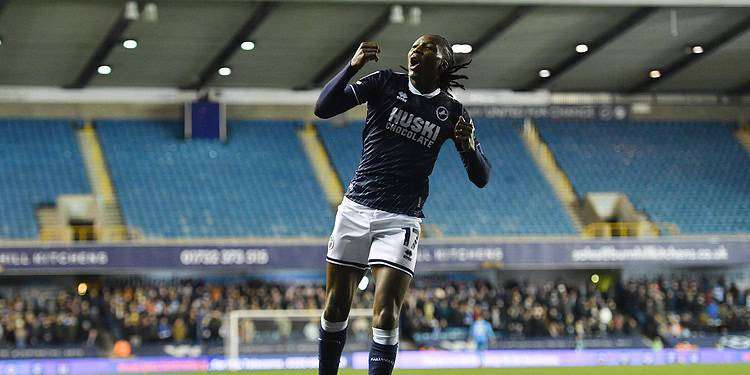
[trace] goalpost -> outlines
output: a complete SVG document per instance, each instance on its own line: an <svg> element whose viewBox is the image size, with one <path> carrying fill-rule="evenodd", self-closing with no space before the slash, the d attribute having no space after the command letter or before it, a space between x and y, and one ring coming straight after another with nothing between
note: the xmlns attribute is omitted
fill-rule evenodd
<svg viewBox="0 0 750 375"><path fill-rule="evenodd" d="M264 323L272 323L264 325L272 328L268 331L288 331L283 334L295 340L293 333L300 334L299 323L306 323L316 322L318 328L323 310L317 309L306 309L304 310L233 310L226 314L228 328L224 342L224 353L227 358L234 359L239 358L241 345L249 343L243 342L242 338L251 338L255 337L256 326L260 326ZM354 321L360 318L366 319L368 328L371 321L372 309L357 308L350 311L349 320L350 328ZM247 320L247 324L240 324ZM295 332L295 322L297 327Z"/></svg>

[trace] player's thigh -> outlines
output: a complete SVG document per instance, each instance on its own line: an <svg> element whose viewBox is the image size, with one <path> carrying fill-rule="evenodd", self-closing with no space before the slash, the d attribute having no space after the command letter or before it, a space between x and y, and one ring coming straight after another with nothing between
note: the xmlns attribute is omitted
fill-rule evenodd
<svg viewBox="0 0 750 375"><path fill-rule="evenodd" d="M373 265L372 269L372 273L375 280L375 290L373 310L375 316L384 315L385 319L393 319L396 327L398 324L398 317L404 298L412 279L410 275L402 271L386 265Z"/></svg>
<svg viewBox="0 0 750 375"><path fill-rule="evenodd" d="M366 271L357 268L328 263L326 273L326 319L333 321L339 321L345 319L348 315L351 305L352 300L358 284L364 275Z"/></svg>

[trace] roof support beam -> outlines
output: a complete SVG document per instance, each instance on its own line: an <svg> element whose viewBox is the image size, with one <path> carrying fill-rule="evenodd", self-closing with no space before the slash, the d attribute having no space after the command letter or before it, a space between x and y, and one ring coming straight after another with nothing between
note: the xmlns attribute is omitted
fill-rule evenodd
<svg viewBox="0 0 750 375"><path fill-rule="evenodd" d="M243 41L247 40L254 31L265 21L272 11L278 4L277 2L266 1L258 4L255 10L245 22L235 33L205 68L200 73L197 80L181 88L186 89L191 89L198 90L204 87L207 82L217 74L218 69L224 65L238 49Z"/></svg>
<svg viewBox="0 0 750 375"><path fill-rule="evenodd" d="M471 56L475 55L490 43L516 23L532 9L534 8L530 6L518 6L512 10L512 11L489 28L479 37L471 43L472 49Z"/></svg>
<svg viewBox="0 0 750 375"><path fill-rule="evenodd" d="M122 36L127 29L134 20L128 18L125 14L125 10L123 9L115 22L111 27L75 80L64 88L73 88L78 89L86 87L99 67L105 60L115 46L121 42Z"/></svg>
<svg viewBox="0 0 750 375"><path fill-rule="evenodd" d="M635 93L645 91L657 82L674 75L709 54L715 51L728 42L750 30L750 17L747 17L738 23L711 40L702 45L704 52L699 54L688 51L678 59L666 66L659 69L661 73L661 79L654 79L646 77L638 83L627 89L627 93Z"/></svg>
<svg viewBox="0 0 750 375"><path fill-rule="evenodd" d="M551 76L547 78L537 77L519 89L519 91L531 91L545 87L571 69L612 41L643 21L657 9L650 7L643 7L637 9L621 21L609 29L605 31L593 40L588 43L588 52L582 54L574 51L558 64L550 68Z"/></svg>
<svg viewBox="0 0 750 375"><path fill-rule="evenodd" d="M321 87L325 81L343 66L352 56L359 46L361 42L370 40L383 30L388 24L391 10L390 6L384 9L370 24L321 69L316 73L305 88Z"/></svg>

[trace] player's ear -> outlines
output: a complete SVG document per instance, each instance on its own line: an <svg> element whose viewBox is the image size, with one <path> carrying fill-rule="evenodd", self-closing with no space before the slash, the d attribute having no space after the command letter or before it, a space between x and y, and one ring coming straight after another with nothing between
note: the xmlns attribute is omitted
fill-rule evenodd
<svg viewBox="0 0 750 375"><path fill-rule="evenodd" d="M441 58L440 67L441 73L445 73L448 69L448 63L446 59L445 58Z"/></svg>

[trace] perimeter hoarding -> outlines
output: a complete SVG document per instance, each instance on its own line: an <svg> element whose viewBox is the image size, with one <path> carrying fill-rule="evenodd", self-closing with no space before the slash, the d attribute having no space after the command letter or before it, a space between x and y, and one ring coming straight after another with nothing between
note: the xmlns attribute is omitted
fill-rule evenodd
<svg viewBox="0 0 750 375"><path fill-rule="evenodd" d="M454 243L450 244L431 242L420 244L418 251L417 270L427 271L444 270L470 270L485 267L501 267L507 269L543 269L616 268L636 265L640 266L702 267L750 264L750 239L684 240L653 240L570 240L530 242L490 241L479 243ZM232 272L258 272L283 269L323 270L326 245L322 240L320 244L306 245L273 244L233 245L151 245L145 244L24 247L0 247L0 266L5 273L19 274L76 272L81 273L162 270L192 270Z"/></svg>
<svg viewBox="0 0 750 375"><path fill-rule="evenodd" d="M679 350L621 349L607 350L491 350L483 353L464 351L401 351L396 362L396 368L407 369L473 368L549 367L655 365L682 364L733 364L750 363L750 351L709 349ZM200 371L242 371L284 369L313 369L317 367L318 361L316 356L282 355L268 355L236 358L231 359L223 357L175 358L165 357L121 359L96 358L21 360L0 361L0 374L29 375L86 375L195 372ZM368 369L368 352L354 352L343 355L341 368Z"/></svg>

